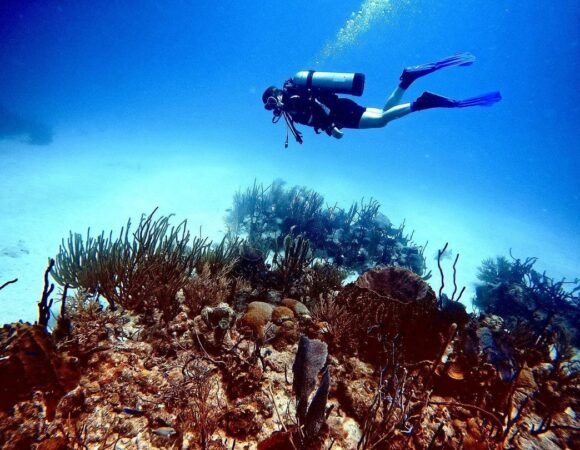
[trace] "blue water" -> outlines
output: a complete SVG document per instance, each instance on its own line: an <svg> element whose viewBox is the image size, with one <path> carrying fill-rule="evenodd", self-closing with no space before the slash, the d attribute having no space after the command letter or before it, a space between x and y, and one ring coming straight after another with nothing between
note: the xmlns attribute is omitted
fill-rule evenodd
<svg viewBox="0 0 580 450"><path fill-rule="evenodd" d="M580 78L580 6L572 0L549 4L535 0L524 2L493 1L308 1L280 2L122 0L113 2L3 0L0 4L0 110L8 110L37 132L46 145L29 145L7 131L8 123L0 124L0 283L18 277L19 281L0 292L0 323L18 319L34 320L46 258L54 255L67 231L118 229L128 219L159 206L163 214L173 213L213 237L223 232L221 220L235 190L256 180L266 183L280 177L292 184L304 184L323 193L329 202L346 204L364 197L376 197L391 220L415 228L418 241L429 241L431 255L448 240L453 251L463 254L461 282L471 287L479 261L498 254L541 257L538 266L556 277L580 275L580 145ZM365 72L367 81L361 104L380 108L397 83L402 67L433 61L461 51L471 51L478 59L472 67L446 69L421 79L410 88L404 100L411 101L426 89L459 99L499 89L504 101L490 108L427 111L413 114L378 130L346 130L341 142L302 127L306 143L283 149L285 130L281 123L274 126L261 103L261 92L270 84L280 84L299 69ZM342 46L339 32L353 19L357 33Z"/></svg>

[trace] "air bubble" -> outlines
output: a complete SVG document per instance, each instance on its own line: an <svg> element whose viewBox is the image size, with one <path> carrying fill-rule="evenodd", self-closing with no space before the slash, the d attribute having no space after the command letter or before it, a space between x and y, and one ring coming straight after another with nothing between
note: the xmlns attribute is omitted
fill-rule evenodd
<svg viewBox="0 0 580 450"><path fill-rule="evenodd" d="M368 31L379 20L391 20L397 8L407 3L409 0L363 0L360 8L357 12L352 12L341 29L337 33L334 39L326 45L317 59L317 63L320 63L331 57L335 57L341 52L353 46L358 40L360 36Z"/></svg>

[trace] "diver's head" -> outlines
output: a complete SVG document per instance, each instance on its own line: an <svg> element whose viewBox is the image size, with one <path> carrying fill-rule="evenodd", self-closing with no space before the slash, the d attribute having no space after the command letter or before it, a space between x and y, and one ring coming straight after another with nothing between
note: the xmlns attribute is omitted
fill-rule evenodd
<svg viewBox="0 0 580 450"><path fill-rule="evenodd" d="M283 92L283 91L275 86L269 86L264 92L262 96L262 100L264 104L265 109L272 110L279 106Z"/></svg>

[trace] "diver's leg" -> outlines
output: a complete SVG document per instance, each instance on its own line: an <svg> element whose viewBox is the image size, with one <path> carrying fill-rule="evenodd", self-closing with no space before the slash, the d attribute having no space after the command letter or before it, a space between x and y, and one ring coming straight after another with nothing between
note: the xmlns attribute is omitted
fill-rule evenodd
<svg viewBox="0 0 580 450"><path fill-rule="evenodd" d="M412 112L411 103L407 103L403 104L400 104L386 110L375 108L367 108L361 118L358 127L359 129L374 128L380 128L386 126L390 121L398 119L407 115Z"/></svg>
<svg viewBox="0 0 580 450"><path fill-rule="evenodd" d="M498 91L494 91L486 94L462 100L458 100L452 99L428 92L424 92L415 102L397 105L385 111L377 108L367 108L360 119L358 126L359 129L372 128L380 128L386 126L390 121L398 119L407 115L413 112L434 108L460 108L476 106L490 106L500 101L502 97Z"/></svg>
<svg viewBox="0 0 580 450"><path fill-rule="evenodd" d="M386 111L391 108L399 104L406 90L399 85L395 89L391 94L387 100L387 101L384 107L383 106L383 111Z"/></svg>

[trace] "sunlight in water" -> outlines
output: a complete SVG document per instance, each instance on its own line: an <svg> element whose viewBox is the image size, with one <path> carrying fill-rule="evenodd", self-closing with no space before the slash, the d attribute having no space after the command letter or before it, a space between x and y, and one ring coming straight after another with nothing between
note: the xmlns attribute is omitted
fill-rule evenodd
<svg viewBox="0 0 580 450"><path fill-rule="evenodd" d="M317 64L321 63L331 57L335 56L354 45L362 34L366 33L376 23L380 21L389 21L400 7L404 6L409 3L409 0L363 0L360 8L357 12L352 12L350 16L332 41L328 42L316 60Z"/></svg>

